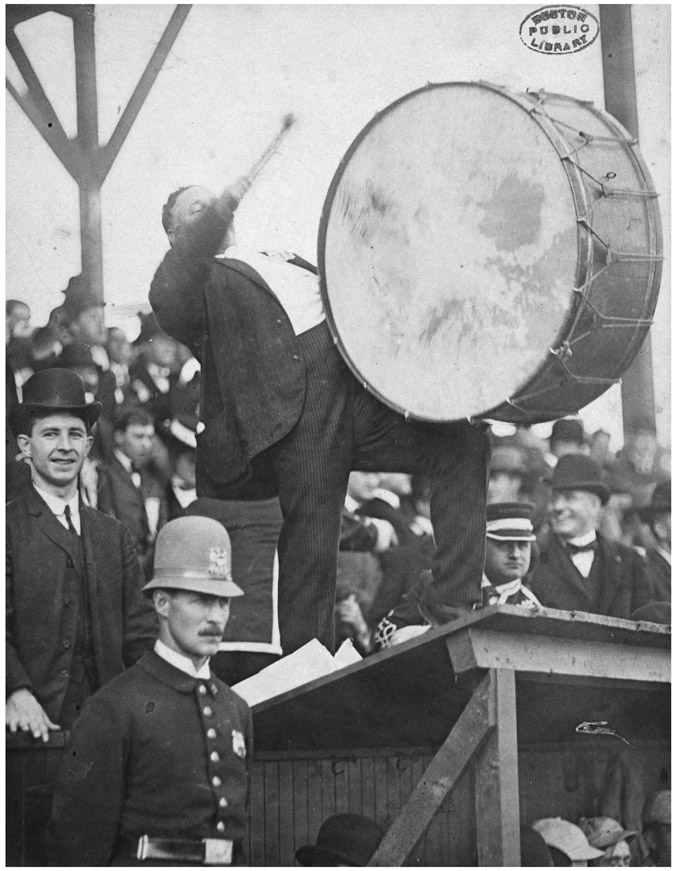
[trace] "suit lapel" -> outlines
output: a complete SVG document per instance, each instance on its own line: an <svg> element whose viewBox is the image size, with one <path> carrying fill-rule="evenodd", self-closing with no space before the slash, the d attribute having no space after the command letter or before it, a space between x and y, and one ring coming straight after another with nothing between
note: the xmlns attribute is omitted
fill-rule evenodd
<svg viewBox="0 0 679 871"><path fill-rule="evenodd" d="M617 596L622 577L620 569L621 557L610 544L597 535L598 547L592 569L592 575L597 580L598 602L601 613L609 613L611 604Z"/></svg>
<svg viewBox="0 0 679 871"><path fill-rule="evenodd" d="M41 531L55 544L67 552L74 562L78 562L80 558L79 545L72 534L59 522L47 504L39 495L32 485L27 491L27 500L29 513L36 517L36 522Z"/></svg>
<svg viewBox="0 0 679 871"><path fill-rule="evenodd" d="M240 260L229 258L216 258L216 262L226 268L230 268L238 272L261 287L273 296L277 298L273 291L258 272L246 263Z"/></svg>

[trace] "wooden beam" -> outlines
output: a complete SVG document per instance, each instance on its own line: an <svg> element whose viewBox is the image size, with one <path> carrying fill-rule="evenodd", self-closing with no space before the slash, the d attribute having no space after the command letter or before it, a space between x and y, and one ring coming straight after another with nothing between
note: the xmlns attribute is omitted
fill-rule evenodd
<svg viewBox="0 0 679 871"><path fill-rule="evenodd" d="M649 682L670 683L671 653L662 649L636 647L592 641L585 644L579 640L535 635L526 636L479 628L470 628L447 639L454 670L459 673L476 668L511 668L520 672L542 673Z"/></svg>
<svg viewBox="0 0 679 871"><path fill-rule="evenodd" d="M178 5L175 9L151 57L108 143L101 150L96 169L100 185L104 181L142 106L163 65L190 10L192 5Z"/></svg>
<svg viewBox="0 0 679 871"><path fill-rule="evenodd" d="M62 142L59 136L54 134L53 129L49 127L47 122L40 108L35 105L30 93L22 94L6 79L6 86L8 91L33 124L36 129L64 166L74 180L78 182L80 175L80 168L79 159L69 140Z"/></svg>
<svg viewBox="0 0 679 871"><path fill-rule="evenodd" d="M447 738L432 760L367 866L402 866L430 825L434 816L454 787L474 754L484 742L492 726L490 708L491 682L487 675L479 685Z"/></svg>
<svg viewBox="0 0 679 871"><path fill-rule="evenodd" d="M478 865L519 867L521 863L520 856L520 822L515 678L512 669L493 669L490 673L490 721L495 727L477 756L475 772L475 792Z"/></svg>

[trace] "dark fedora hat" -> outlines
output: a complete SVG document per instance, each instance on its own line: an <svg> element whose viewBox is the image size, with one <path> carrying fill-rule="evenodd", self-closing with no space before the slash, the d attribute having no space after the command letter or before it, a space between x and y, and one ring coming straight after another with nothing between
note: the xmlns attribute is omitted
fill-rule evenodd
<svg viewBox="0 0 679 871"><path fill-rule="evenodd" d="M99 298L94 295L86 278L82 274L78 274L70 279L64 292L64 300L61 307L66 321L69 322L73 320L84 311L94 308L104 307L105 303Z"/></svg>
<svg viewBox="0 0 679 871"><path fill-rule="evenodd" d="M601 498L602 504L606 504L610 496L610 489L605 481L602 467L593 459L583 454L567 454L559 460L552 474L549 482L553 490L581 490L594 493Z"/></svg>
<svg viewBox="0 0 679 871"><path fill-rule="evenodd" d="M98 420L103 405L97 401L86 403L83 383L79 376L71 370L59 368L48 368L35 373L23 386L23 401L15 406L10 415L10 425L15 435L26 432L33 419L56 413L70 413L81 418L91 426Z"/></svg>
<svg viewBox="0 0 679 871"><path fill-rule="evenodd" d="M657 485L654 490L652 495L650 504L639 509L638 513L641 520L647 524L651 524L654 520L656 513L666 513L671 511L671 485L670 481L664 481Z"/></svg>
<svg viewBox="0 0 679 871"><path fill-rule="evenodd" d="M318 833L316 845L303 846L296 851L295 857L303 866L320 865L337 865L342 864L361 867L365 866L377 849L385 834L383 828L373 820L357 814L338 814L330 817L323 822Z"/></svg>

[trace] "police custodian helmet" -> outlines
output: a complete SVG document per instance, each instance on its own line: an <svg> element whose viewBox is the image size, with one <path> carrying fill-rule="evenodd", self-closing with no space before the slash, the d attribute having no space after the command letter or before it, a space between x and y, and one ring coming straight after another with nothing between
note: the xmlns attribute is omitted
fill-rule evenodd
<svg viewBox="0 0 679 871"><path fill-rule="evenodd" d="M154 568L152 580L143 587L143 592L150 593L155 589L174 589L202 593L219 597L233 597L243 595L243 590L234 583L231 577L231 545L228 533L222 524L210 517L190 516L172 520L162 528L157 538L154 557Z"/></svg>

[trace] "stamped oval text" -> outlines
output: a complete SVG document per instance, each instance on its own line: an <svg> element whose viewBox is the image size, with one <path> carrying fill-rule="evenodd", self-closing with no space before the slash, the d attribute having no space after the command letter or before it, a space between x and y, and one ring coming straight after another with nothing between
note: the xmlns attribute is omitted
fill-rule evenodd
<svg viewBox="0 0 679 871"><path fill-rule="evenodd" d="M575 6L553 5L543 7L534 11L524 19L520 26L520 36L523 43L532 50L540 53L553 55L574 53L587 47L595 41L599 33L599 23L595 16L586 10Z"/></svg>

